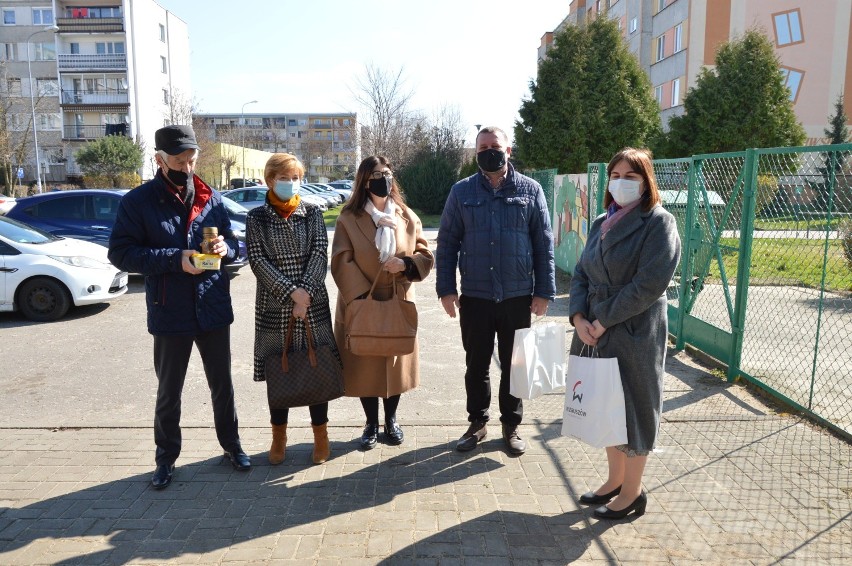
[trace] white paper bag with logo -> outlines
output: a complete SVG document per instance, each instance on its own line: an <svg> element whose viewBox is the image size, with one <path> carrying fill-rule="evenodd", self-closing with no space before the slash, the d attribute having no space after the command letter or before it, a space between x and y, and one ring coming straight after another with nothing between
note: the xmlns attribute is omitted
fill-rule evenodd
<svg viewBox="0 0 852 566"><path fill-rule="evenodd" d="M567 382L563 416L562 435L571 437L597 448L627 444L627 436L624 397L617 358L608 358L586 357L571 355L568 362Z"/></svg>
<svg viewBox="0 0 852 566"><path fill-rule="evenodd" d="M523 399L534 399L557 388L565 386L566 362L566 351L565 344L566 328L562 323L538 323L529 328L519 329L515 331L510 374L510 395Z"/></svg>

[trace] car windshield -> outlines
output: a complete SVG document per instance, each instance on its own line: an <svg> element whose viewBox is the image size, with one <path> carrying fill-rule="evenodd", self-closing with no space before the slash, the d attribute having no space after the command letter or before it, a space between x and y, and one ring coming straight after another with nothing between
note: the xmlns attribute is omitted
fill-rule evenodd
<svg viewBox="0 0 852 566"><path fill-rule="evenodd" d="M63 239L50 233L9 218L4 217L0 217L0 235L17 243L26 244L42 244Z"/></svg>
<svg viewBox="0 0 852 566"><path fill-rule="evenodd" d="M233 214L242 215L246 215L249 210L238 203L232 200L226 196L223 196L222 200L225 207L228 212Z"/></svg>

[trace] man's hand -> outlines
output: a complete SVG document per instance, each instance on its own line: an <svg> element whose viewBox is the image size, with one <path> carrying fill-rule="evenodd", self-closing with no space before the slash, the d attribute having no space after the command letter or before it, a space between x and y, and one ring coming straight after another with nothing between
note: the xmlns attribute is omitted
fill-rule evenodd
<svg viewBox="0 0 852 566"><path fill-rule="evenodd" d="M459 302L459 298L457 294L453 294L449 295L446 295L440 298L440 300L445 311L451 318L456 318L456 311L460 306Z"/></svg>
<svg viewBox="0 0 852 566"><path fill-rule="evenodd" d="M549 304L549 300L541 297L533 297L530 309L532 314L536 316L543 316L546 314Z"/></svg>
<svg viewBox="0 0 852 566"><path fill-rule="evenodd" d="M199 274L203 272L203 270L199 269L192 264L191 256L197 252L194 250L182 250L182 254L181 265L184 272L195 275Z"/></svg>
<svg viewBox="0 0 852 566"><path fill-rule="evenodd" d="M583 343L589 346L596 346L598 342L598 338L593 334L594 328L593 324L586 319L582 313L578 313L574 315L573 320L577 334L577 335Z"/></svg>
<svg viewBox="0 0 852 566"><path fill-rule="evenodd" d="M592 330L591 332L594 337L598 339L605 333L607 329L598 321L600 320L595 320L592 326Z"/></svg>
<svg viewBox="0 0 852 566"><path fill-rule="evenodd" d="M222 257L226 256L228 251L228 246L224 242L224 236L220 235L210 244L210 253L214 255L218 255Z"/></svg>

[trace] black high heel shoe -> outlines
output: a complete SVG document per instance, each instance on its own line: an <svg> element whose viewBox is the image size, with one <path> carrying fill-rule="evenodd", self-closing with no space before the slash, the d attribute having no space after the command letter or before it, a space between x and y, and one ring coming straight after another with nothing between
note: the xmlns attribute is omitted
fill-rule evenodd
<svg viewBox="0 0 852 566"><path fill-rule="evenodd" d="M619 486L612 491L606 494L598 495L593 491L588 492L580 497L579 502L586 505L603 504L608 503L613 498L619 494L621 490L621 486Z"/></svg>
<svg viewBox="0 0 852 566"><path fill-rule="evenodd" d="M624 518L630 513L634 511L637 517L641 516L645 513L647 502L647 496L645 492L642 492L630 505L623 509L618 511L614 511L605 506L600 507L594 511L594 516L601 519L615 520Z"/></svg>

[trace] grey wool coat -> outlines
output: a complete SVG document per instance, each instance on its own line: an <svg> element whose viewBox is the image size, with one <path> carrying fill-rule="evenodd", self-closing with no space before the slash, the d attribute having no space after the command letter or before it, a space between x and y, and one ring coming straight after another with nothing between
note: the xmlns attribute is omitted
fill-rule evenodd
<svg viewBox="0 0 852 566"><path fill-rule="evenodd" d="M343 365L345 395L349 397L391 397L415 388L419 385L419 346L416 341L413 354L399 356L357 356L346 349L345 315L347 306L355 299L369 292L381 265L375 239L377 229L369 214L363 212L356 214L348 210L342 212L337 220L332 247L331 272L339 291L335 310L334 329ZM421 221L410 208L402 206L397 208L396 237L396 257L410 257L418 274L415 280L424 280L433 268L434 258L422 233ZM382 272L376 285L375 298L383 301L392 297L394 281L398 286L398 293L407 300L414 301L415 291L412 281L402 276Z"/></svg>
<svg viewBox="0 0 852 566"><path fill-rule="evenodd" d="M647 452L654 448L659 428L667 338L667 303L665 293L678 264L681 246L675 218L658 204L649 211L643 211L641 206L634 209L612 227L605 237L601 238L601 227L606 215L601 215L593 222L588 239L571 281L569 312L572 322L575 313L582 313L590 321L598 320L607 330L598 341L597 354L602 358L617 358L625 396L628 448ZM570 350L572 355L579 355L583 345L575 331Z"/></svg>
<svg viewBox="0 0 852 566"><path fill-rule="evenodd" d="M280 356L294 304L290 294L300 286L309 293L311 300L307 313L315 345L329 345L336 353L328 295L325 283L328 260L328 237L322 214L318 207L301 202L288 219L280 217L268 203L249 211L246 223L246 237L250 266L257 279L255 314L254 381L264 381L264 360L269 354ZM304 323L296 321L291 352L307 349Z"/></svg>

